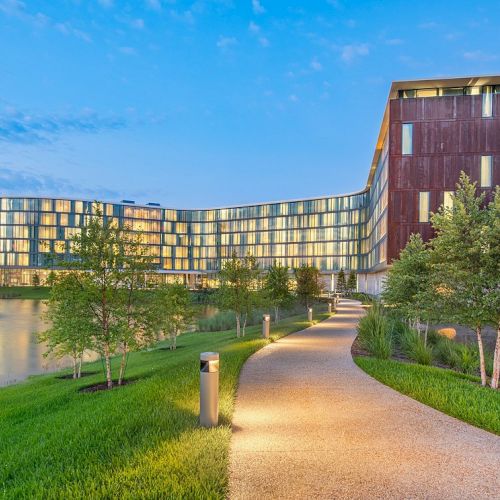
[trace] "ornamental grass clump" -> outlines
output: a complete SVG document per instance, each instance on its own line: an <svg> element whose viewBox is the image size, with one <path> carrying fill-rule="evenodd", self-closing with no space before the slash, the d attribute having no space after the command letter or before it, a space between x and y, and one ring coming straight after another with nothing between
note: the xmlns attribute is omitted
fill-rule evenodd
<svg viewBox="0 0 500 500"><path fill-rule="evenodd" d="M431 346L427 345L424 340L415 329L405 326L400 332L399 340L401 349L408 358L422 365L432 365L433 351Z"/></svg>
<svg viewBox="0 0 500 500"><path fill-rule="evenodd" d="M393 349L392 331L388 320L384 313L380 304L375 304L360 321L358 327L358 338L361 345L366 350L372 355L380 359L387 359L391 357Z"/></svg>

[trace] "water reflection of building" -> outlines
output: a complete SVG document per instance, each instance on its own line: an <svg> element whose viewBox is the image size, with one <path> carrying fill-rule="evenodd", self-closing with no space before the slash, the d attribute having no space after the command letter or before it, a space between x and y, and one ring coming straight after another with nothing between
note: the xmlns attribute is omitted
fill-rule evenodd
<svg viewBox="0 0 500 500"><path fill-rule="evenodd" d="M362 191L354 194L213 209L185 210L163 208L157 204L138 205L130 201L100 204L105 217L144 232L144 241L160 275L166 280L182 277L191 286L207 284L234 250L241 255L249 253L257 257L261 267L266 268L275 260L293 268L305 263L317 266L330 284L334 282L334 276L341 268L358 272L358 290L378 293L387 267L405 245L411 233L420 232L426 239L432 235L428 216L442 204L449 204L461 170L465 171L481 188L489 192L499 183L500 141L500 77L462 78L397 82L392 84L366 185ZM35 272L44 280L53 265L51 257L54 253L67 260L71 259L70 239L97 207L91 201L21 197L2 197L0 207L0 282L6 284L30 284Z"/></svg>

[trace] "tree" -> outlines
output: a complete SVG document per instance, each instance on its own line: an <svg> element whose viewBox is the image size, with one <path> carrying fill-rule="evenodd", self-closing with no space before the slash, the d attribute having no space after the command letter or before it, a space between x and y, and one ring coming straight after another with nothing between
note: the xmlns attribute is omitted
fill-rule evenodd
<svg viewBox="0 0 500 500"><path fill-rule="evenodd" d="M301 303L308 307L312 304L312 302L320 296L322 289L319 277L319 270L313 266L303 265L300 267L295 269L294 271L296 282L296 293L297 297Z"/></svg>
<svg viewBox="0 0 500 500"><path fill-rule="evenodd" d="M194 316L194 312L191 303L191 297L188 289L182 283L176 282L159 286L154 293L154 309L157 320L157 329L169 339L170 349L175 351L177 337L188 328L192 321Z"/></svg>
<svg viewBox="0 0 500 500"><path fill-rule="evenodd" d="M487 227L486 231L487 243L487 253L485 257L486 269L485 275L489 277L490 283L488 287L488 293L485 298L486 304L486 310L490 312L488 322L494 326L497 330L497 335L494 353L493 370L491 380L491 387L497 389L499 384L500 368L500 187L497 186L492 202L489 205L487 211Z"/></svg>
<svg viewBox="0 0 500 500"><path fill-rule="evenodd" d="M354 271L351 271L348 278L346 287L348 293L352 293L356 291L357 287L357 280L356 275Z"/></svg>
<svg viewBox="0 0 500 500"><path fill-rule="evenodd" d="M156 340L156 334L154 326L154 318L151 314L151 303L150 296L146 292L146 283L145 276L147 272L152 270L151 259L149 255L147 246L142 244L143 234L139 232L133 233L125 226L124 232L119 234L120 246L119 252L123 259L120 271L120 280L121 284L118 295L117 308L114 313L117 319L122 318L122 324L118 336L118 342L121 352L121 358L118 385L122 384L125 372L128 353L151 344Z"/></svg>
<svg viewBox="0 0 500 500"><path fill-rule="evenodd" d="M275 322L279 322L279 312L280 308L286 308L290 307L293 301L293 296L290 287L290 280L289 269L287 266L283 266L275 262L268 270L264 282L264 289L266 297L274 308L275 313L274 318Z"/></svg>
<svg viewBox="0 0 500 500"><path fill-rule="evenodd" d="M432 270L430 260L430 253L420 234L412 234L406 246L400 253L399 259L394 261L392 266L388 271L384 286L382 297L385 303L394 307L409 321L410 326L420 331L422 321L425 321L424 343L426 344L429 321L435 313L435 304L433 300Z"/></svg>
<svg viewBox="0 0 500 500"><path fill-rule="evenodd" d="M346 288L347 286L346 284L345 273L342 267L337 278L337 292L342 294L346 292Z"/></svg>
<svg viewBox="0 0 500 500"><path fill-rule="evenodd" d="M488 210L484 208L484 194L476 196L476 185L462 171L451 209L441 209L431 217L436 236L432 241L432 260L434 274L438 288L441 305L452 319L475 330L478 344L482 385L486 385L486 376L482 335L482 326L492 321L491 304L494 296L498 293L498 274L491 275L492 266L491 259L494 252L498 252L497 248L490 251L489 239L494 237L488 227L489 223Z"/></svg>
<svg viewBox="0 0 500 500"><path fill-rule="evenodd" d="M32 277L32 286L36 288L38 288L40 285L40 277L38 273L36 272L35 272Z"/></svg>
<svg viewBox="0 0 500 500"><path fill-rule="evenodd" d="M50 328L38 335L38 341L47 343L47 350L44 355L54 354L58 358L70 356L73 362L73 379L80 378L83 354L85 350L91 348L95 325L87 313L87 307L86 298L81 289L75 274L64 274L55 279L50 294L47 311L44 318L51 324Z"/></svg>
<svg viewBox="0 0 500 500"><path fill-rule="evenodd" d="M229 310L235 312L237 337L244 336L245 332L246 323L248 315L258 301L258 291L260 272L257 266L256 260L251 254L240 259L234 251L230 260L227 260L219 273L219 288L217 292L217 301L221 310ZM243 318L243 331L241 331L242 321Z"/></svg>

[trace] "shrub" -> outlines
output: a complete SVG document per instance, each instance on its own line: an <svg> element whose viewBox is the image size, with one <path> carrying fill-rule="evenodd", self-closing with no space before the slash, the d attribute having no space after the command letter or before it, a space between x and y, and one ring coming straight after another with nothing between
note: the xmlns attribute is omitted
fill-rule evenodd
<svg viewBox="0 0 500 500"><path fill-rule="evenodd" d="M470 374L474 374L478 370L479 364L479 358L477 350L468 345L458 344L459 346L459 363L458 368L464 373Z"/></svg>
<svg viewBox="0 0 500 500"><path fill-rule="evenodd" d="M415 361L419 364L425 365L429 365L432 363L433 353L431 345L425 345L424 341L417 331L405 325L405 328L401 331L399 339L401 349L409 358Z"/></svg>
<svg viewBox="0 0 500 500"><path fill-rule="evenodd" d="M458 344L446 338L442 337L434 344L434 353L437 360L442 363L452 368L457 368L460 363L460 348Z"/></svg>
<svg viewBox="0 0 500 500"><path fill-rule="evenodd" d="M387 359L392 355L393 349L393 345L392 334L389 322L383 312L382 308L379 304L375 304L360 321L358 327L358 338L361 346L374 356L380 359Z"/></svg>

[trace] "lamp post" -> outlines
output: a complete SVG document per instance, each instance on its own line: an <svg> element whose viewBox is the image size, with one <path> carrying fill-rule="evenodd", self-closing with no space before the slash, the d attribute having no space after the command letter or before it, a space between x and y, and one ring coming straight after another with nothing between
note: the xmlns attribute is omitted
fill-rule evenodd
<svg viewBox="0 0 500 500"><path fill-rule="evenodd" d="M264 314L263 316L262 333L262 337L266 339L269 338L270 330L270 315L268 314Z"/></svg>
<svg viewBox="0 0 500 500"><path fill-rule="evenodd" d="M199 418L201 427L212 427L218 425L219 399L218 391L219 385L219 353L213 352L205 352L200 354L200 414Z"/></svg>

